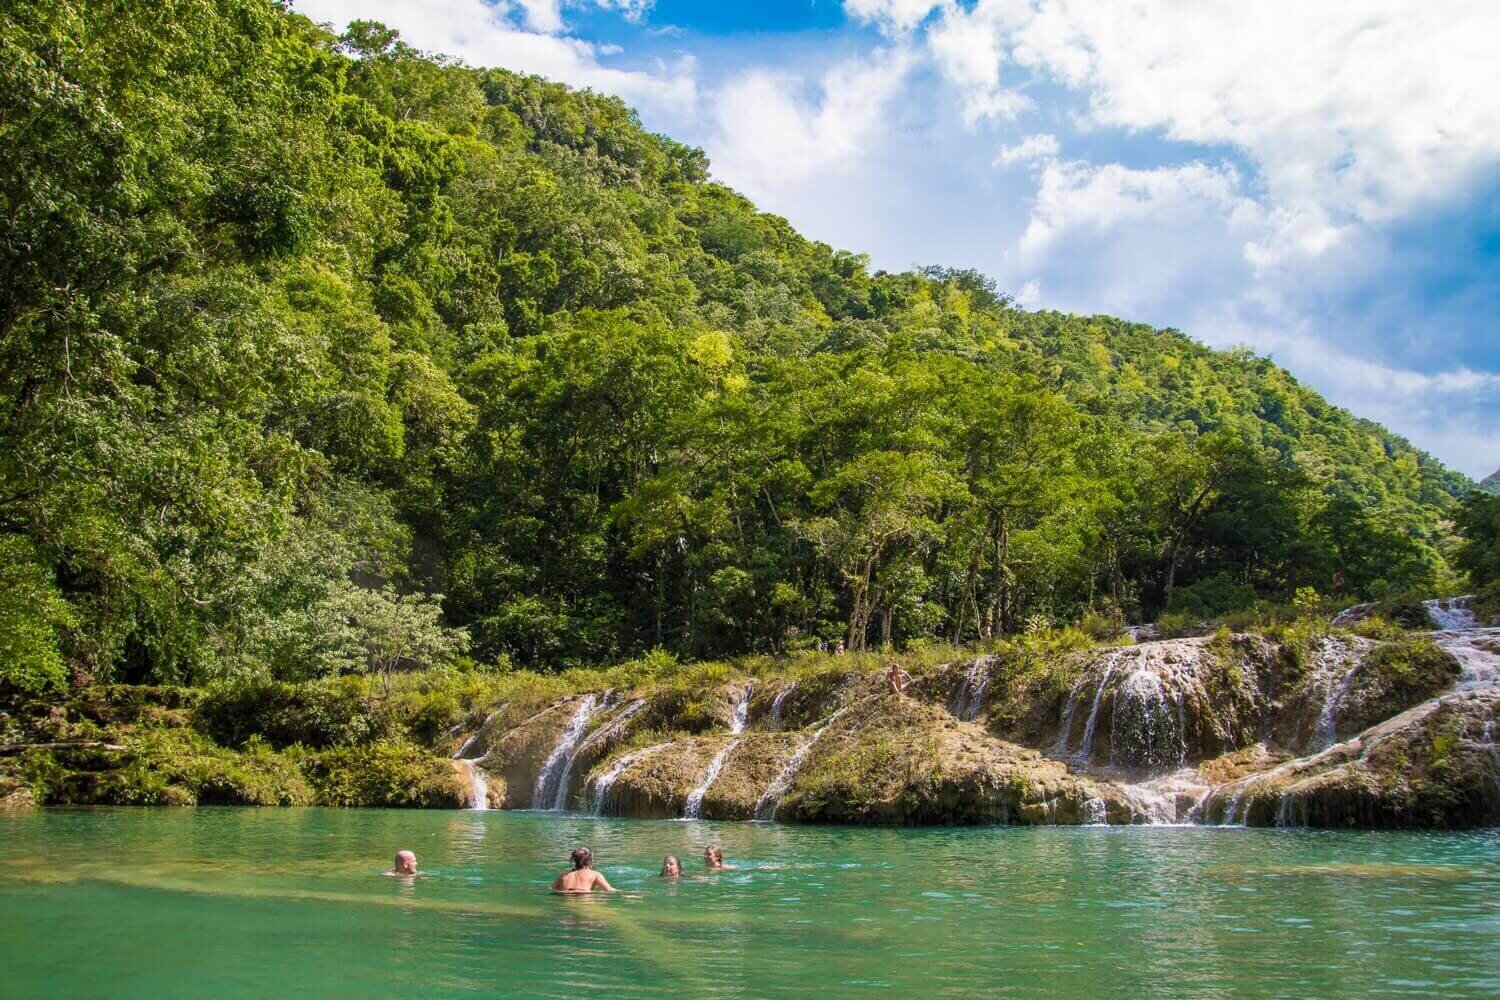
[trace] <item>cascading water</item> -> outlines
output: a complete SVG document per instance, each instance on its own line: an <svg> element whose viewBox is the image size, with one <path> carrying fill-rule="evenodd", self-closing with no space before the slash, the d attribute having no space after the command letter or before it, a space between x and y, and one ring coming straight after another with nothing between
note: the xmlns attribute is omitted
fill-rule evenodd
<svg viewBox="0 0 1500 1000"><path fill-rule="evenodd" d="M462 760L471 760L470 753L474 746L483 736L490 722L508 706L503 704L487 715L478 728L465 741L458 751L453 755L453 759Z"/></svg>
<svg viewBox="0 0 1500 1000"><path fill-rule="evenodd" d="M971 665L950 704L950 713L962 721L971 721L977 717L983 706L983 700L991 679L988 660L980 659Z"/></svg>
<svg viewBox="0 0 1500 1000"><path fill-rule="evenodd" d="M1157 769L1180 766L1186 757L1186 745L1182 727L1183 719L1178 700L1168 698L1166 688L1157 673L1144 663L1139 665L1117 686L1112 707L1110 761L1114 765Z"/></svg>
<svg viewBox="0 0 1500 1000"><path fill-rule="evenodd" d="M783 717L783 705L786 698L797 686L798 682L794 680L789 684L783 687L774 697L770 711L770 724L772 729L781 729Z"/></svg>
<svg viewBox="0 0 1500 1000"><path fill-rule="evenodd" d="M1084 804L1084 820L1087 825L1105 825L1107 821L1106 801L1098 797L1089 797Z"/></svg>
<svg viewBox="0 0 1500 1000"><path fill-rule="evenodd" d="M1311 747L1315 750L1325 749L1336 742L1337 714L1351 691L1356 674L1360 665L1357 660L1343 674L1325 698L1315 728Z"/></svg>
<svg viewBox="0 0 1500 1000"><path fill-rule="evenodd" d="M1090 761L1098 715L1105 691L1124 651L1122 650L1114 653L1108 661L1094 696L1081 743L1074 759L1078 766L1086 767Z"/></svg>
<svg viewBox="0 0 1500 1000"><path fill-rule="evenodd" d="M467 787L466 808L473 810L485 810L489 808L488 799L488 775L474 760L456 759L455 765L464 778Z"/></svg>
<svg viewBox="0 0 1500 1000"><path fill-rule="evenodd" d="M598 697L592 693L583 696L575 713L537 775L533 791L532 808L544 810L563 810L566 806L568 785L575 756L574 752L598 703Z"/></svg>
<svg viewBox="0 0 1500 1000"><path fill-rule="evenodd" d="M739 746L742 740L737 739L731 741L717 753L711 761L700 783L688 796L684 810L684 819L700 819L703 800L712 783L716 780L731 753ZM731 718L730 733L736 735L743 733L747 723L750 698L752 689L747 685L742 691Z"/></svg>
<svg viewBox="0 0 1500 1000"><path fill-rule="evenodd" d="M1075 683L1065 701L1060 723L1060 731L1052 753L1053 757L1061 757L1065 755L1069 746L1074 709L1074 705L1085 684L1088 676L1085 672Z"/></svg>
<svg viewBox="0 0 1500 1000"><path fill-rule="evenodd" d="M1425 601L1424 606L1439 631L1458 631L1477 628L1478 623L1472 608L1472 595L1447 599L1438 599Z"/></svg>
<svg viewBox="0 0 1500 1000"><path fill-rule="evenodd" d="M665 743L652 746L625 754L616 760L607 771L596 778L592 783L589 812L594 816L602 816L607 802L607 797L610 789L620 776L637 761L667 748L673 744Z"/></svg>
<svg viewBox="0 0 1500 1000"><path fill-rule="evenodd" d="M851 706L845 706L832 713L812 734L794 754L774 779L758 801L754 813L754 819L758 821L774 820L782 799L791 787L805 758L823 734Z"/></svg>

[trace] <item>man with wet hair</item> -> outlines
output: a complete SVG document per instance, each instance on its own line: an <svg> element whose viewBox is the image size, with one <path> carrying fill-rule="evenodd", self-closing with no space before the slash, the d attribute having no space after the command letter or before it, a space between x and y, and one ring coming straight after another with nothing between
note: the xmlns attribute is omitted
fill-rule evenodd
<svg viewBox="0 0 1500 1000"><path fill-rule="evenodd" d="M416 855L411 850L399 850L394 857L392 870L383 873L387 876L413 876L418 874Z"/></svg>
<svg viewBox="0 0 1500 1000"><path fill-rule="evenodd" d="M706 869L711 872L736 870L734 866L726 865L724 861L721 847L715 843L705 847L704 857Z"/></svg>
<svg viewBox="0 0 1500 1000"><path fill-rule="evenodd" d="M571 852L572 869L559 875L552 884L552 890L557 893L572 894L593 892L596 888L606 892L617 892L602 874L592 869L593 857L591 850L586 847L578 847Z"/></svg>

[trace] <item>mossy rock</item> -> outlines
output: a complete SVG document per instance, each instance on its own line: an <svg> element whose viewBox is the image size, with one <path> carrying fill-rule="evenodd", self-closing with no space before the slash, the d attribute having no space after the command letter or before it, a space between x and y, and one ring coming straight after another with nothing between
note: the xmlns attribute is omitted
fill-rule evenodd
<svg viewBox="0 0 1500 1000"><path fill-rule="evenodd" d="M822 734L794 780L777 816L805 821L872 824L1081 823L1093 786L1069 773L1065 766L1024 748L994 739L975 724L956 721L946 710L911 699L884 694L861 697Z"/></svg>
<svg viewBox="0 0 1500 1000"><path fill-rule="evenodd" d="M1460 677L1460 665L1454 657L1426 636L1410 636L1397 641L1375 645L1362 658L1347 696L1339 707L1336 735L1357 732L1393 716L1450 688Z"/></svg>
<svg viewBox="0 0 1500 1000"><path fill-rule="evenodd" d="M485 770L501 779L505 789L503 808L531 808L536 776L578 709L577 698L569 698L550 706L491 740L488 749L481 762Z"/></svg>
<svg viewBox="0 0 1500 1000"><path fill-rule="evenodd" d="M1500 824L1500 760L1493 741L1500 691L1457 693L1419 705L1313 757L1287 762L1255 779L1215 789L1203 811L1210 822L1222 822L1237 800L1237 817L1250 826L1291 825L1338 828L1462 828Z"/></svg>

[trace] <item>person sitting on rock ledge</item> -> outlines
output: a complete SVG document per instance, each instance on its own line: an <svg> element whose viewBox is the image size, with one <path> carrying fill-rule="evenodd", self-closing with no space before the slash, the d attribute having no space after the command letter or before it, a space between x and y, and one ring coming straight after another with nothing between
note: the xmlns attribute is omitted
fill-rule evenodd
<svg viewBox="0 0 1500 1000"><path fill-rule="evenodd" d="M682 875L681 865L677 857L669 855L664 858L660 876L666 878L676 878Z"/></svg>
<svg viewBox="0 0 1500 1000"><path fill-rule="evenodd" d="M912 679L910 673L901 668L896 661L891 661L886 672L886 680L891 693L901 697L905 697L907 688Z"/></svg>
<svg viewBox="0 0 1500 1000"><path fill-rule="evenodd" d="M591 850L586 847L578 847L571 852L572 869L559 875L552 884L552 890L557 893L566 894L580 894L593 892L596 888L611 893L617 891L602 874L592 869L593 857Z"/></svg>
<svg viewBox="0 0 1500 1000"><path fill-rule="evenodd" d="M710 845L705 848L704 857L706 868L711 872L736 870L734 866L729 866L724 863L722 849L717 845Z"/></svg>
<svg viewBox="0 0 1500 1000"><path fill-rule="evenodd" d="M414 876L420 874L417 868L417 860L414 852L407 850L399 850L394 856L392 869L383 873L384 875L397 877L408 876Z"/></svg>

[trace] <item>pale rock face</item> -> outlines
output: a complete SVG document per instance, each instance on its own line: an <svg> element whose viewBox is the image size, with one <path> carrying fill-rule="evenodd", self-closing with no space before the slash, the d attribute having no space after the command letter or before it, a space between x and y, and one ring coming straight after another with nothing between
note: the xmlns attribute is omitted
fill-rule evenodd
<svg viewBox="0 0 1500 1000"><path fill-rule="evenodd" d="M906 699L888 694L881 673L852 671L724 685L701 696L651 690L574 696L556 703L509 707L488 719L481 741L488 802L509 808L533 806L536 788L545 786L543 809L562 803L600 815L881 824L1024 823L1224 823L1260 825L1460 826L1500 822L1500 762L1493 740L1500 689L1500 630L1460 627L1430 634L1455 660L1447 689L1383 690L1379 669L1366 663L1381 644L1337 631L1296 652L1254 635L1174 639L1075 653L1058 665L1072 680L1062 692L998 655L918 671ZM675 716L690 704L714 706L707 729L701 715ZM1363 729L1375 702L1396 714ZM1441 609L1459 627L1464 604L1451 601Z"/></svg>

